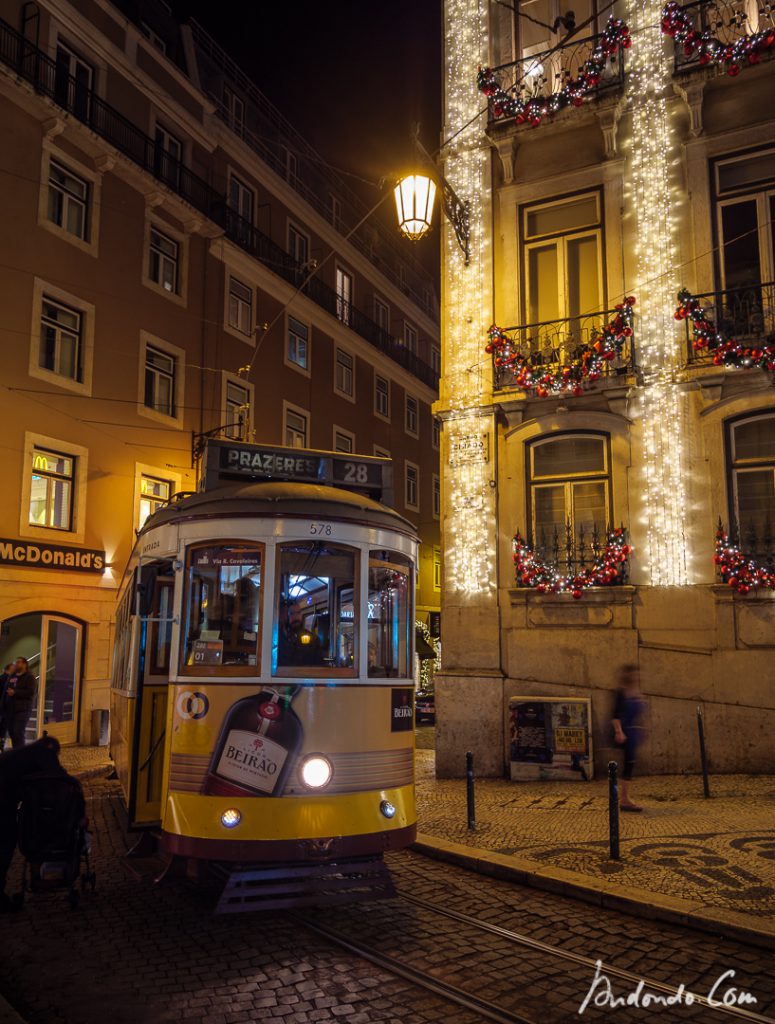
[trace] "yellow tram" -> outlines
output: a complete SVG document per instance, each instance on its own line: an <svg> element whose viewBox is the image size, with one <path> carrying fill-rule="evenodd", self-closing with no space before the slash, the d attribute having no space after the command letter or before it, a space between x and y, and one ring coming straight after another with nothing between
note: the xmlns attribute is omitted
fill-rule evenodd
<svg viewBox="0 0 775 1024"><path fill-rule="evenodd" d="M176 499L150 517L139 534L119 595L113 668L111 750L124 795L130 829L156 830L164 853L200 860L246 864L311 863L351 857L377 857L411 843L415 837L413 683L414 602L417 544L414 526L371 496L390 496L390 462L374 458L214 441L206 445L200 491Z"/></svg>

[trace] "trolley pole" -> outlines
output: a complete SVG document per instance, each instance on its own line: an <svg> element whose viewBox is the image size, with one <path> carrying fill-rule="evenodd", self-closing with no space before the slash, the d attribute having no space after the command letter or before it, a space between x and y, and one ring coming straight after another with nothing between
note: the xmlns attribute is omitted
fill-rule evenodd
<svg viewBox="0 0 775 1024"><path fill-rule="evenodd" d="M709 780L708 773L707 757L704 732L704 725L702 708L698 705L697 710L697 719L700 751L703 779L704 794L705 798L710 798Z"/></svg>
<svg viewBox="0 0 775 1024"><path fill-rule="evenodd" d="M616 761L610 761L608 765L609 791L609 855L611 860L620 860L619 806L618 795L618 785L617 776L618 766Z"/></svg>
<svg viewBox="0 0 775 1024"><path fill-rule="evenodd" d="M473 752L466 752L466 777L467 799L467 807L468 829L474 831L476 826L475 817L475 803L474 780Z"/></svg>

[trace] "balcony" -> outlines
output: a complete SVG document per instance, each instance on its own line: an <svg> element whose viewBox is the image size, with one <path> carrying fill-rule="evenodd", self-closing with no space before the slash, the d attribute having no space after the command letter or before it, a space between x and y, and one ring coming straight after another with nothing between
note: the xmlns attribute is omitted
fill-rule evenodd
<svg viewBox="0 0 775 1024"><path fill-rule="evenodd" d="M768 344L775 345L775 283L761 283L744 287L731 289L694 296L701 306L707 320L714 324L719 335L725 339L734 339L747 347L754 348ZM709 346L695 350L691 319L685 319L687 362L692 365L713 365L715 347Z"/></svg>
<svg viewBox="0 0 775 1024"><path fill-rule="evenodd" d="M585 355L594 352L604 330L619 314L619 310L608 310L586 315L506 328L501 332L509 337L512 350L519 353L533 378L550 376L562 385L556 388L548 388L551 393L573 393L574 381L583 389L620 378L623 383L628 373L634 373L636 368L634 337L630 336L623 340L618 353L614 358L601 358L598 364L599 373L585 374L581 369L585 362ZM519 366L499 364L498 354L493 352L493 391L519 388L531 390L518 382Z"/></svg>
<svg viewBox="0 0 775 1024"><path fill-rule="evenodd" d="M730 47L758 33L775 30L775 10L770 3L750 3L745 0L696 0L682 6L682 11L688 18L695 33L718 41L722 47ZM683 43L676 42L674 64L675 73L688 73L705 66L699 49L690 47L687 55ZM775 47L757 53L757 61L771 58L775 53Z"/></svg>
<svg viewBox="0 0 775 1024"><path fill-rule="evenodd" d="M290 255L229 208L226 197L172 156L113 107L106 103L92 90L68 74L41 50L31 44L0 18L0 62L86 126L146 172L223 229L229 239L287 281L297 286L303 283L305 275ZM434 390L438 390L438 373L429 365L405 349L376 323L354 306L343 311L336 293L316 276L300 288L311 299Z"/></svg>
<svg viewBox="0 0 775 1024"><path fill-rule="evenodd" d="M568 82L579 77L601 39L602 33L579 40L574 40L566 45L521 58L515 61L495 67L492 71L501 89L514 99L523 103L531 101L549 100L552 95L560 92ZM591 95L597 97L622 85L624 79L623 62L620 51L606 60L601 76ZM490 99L488 103L488 119L490 124L511 120L510 115L499 112L497 101Z"/></svg>

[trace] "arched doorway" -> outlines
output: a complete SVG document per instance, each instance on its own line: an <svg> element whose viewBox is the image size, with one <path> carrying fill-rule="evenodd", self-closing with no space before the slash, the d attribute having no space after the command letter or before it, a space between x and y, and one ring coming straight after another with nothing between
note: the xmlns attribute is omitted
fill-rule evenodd
<svg viewBox="0 0 775 1024"><path fill-rule="evenodd" d="M38 680L37 694L27 731L28 742L40 735L44 729L63 743L73 743L77 740L78 709L80 694L81 656L83 636L83 625L62 615L44 613L29 613L4 620L0 629L0 666L4 665L20 656L27 658L32 672Z"/></svg>

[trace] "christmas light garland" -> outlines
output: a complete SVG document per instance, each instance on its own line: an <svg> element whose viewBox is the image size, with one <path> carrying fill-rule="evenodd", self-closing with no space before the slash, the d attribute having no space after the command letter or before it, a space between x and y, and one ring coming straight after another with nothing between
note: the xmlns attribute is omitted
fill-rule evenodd
<svg viewBox="0 0 775 1024"><path fill-rule="evenodd" d="M424 639L428 644L436 653L435 659L419 659L418 681L417 690L428 690L431 681L430 666L432 663L436 672L441 669L440 655L440 642L438 638L433 637L427 624L420 620L415 620L415 630L419 630Z"/></svg>
<svg viewBox="0 0 775 1024"><path fill-rule="evenodd" d="M621 527L608 532L606 546L599 559L594 565L575 574L562 575L554 568L539 560L532 549L523 539L518 531L513 540L513 559L515 566L517 586L534 589L541 593L571 593L575 599L580 599L584 591L593 587L610 586L624 583L631 547L627 542L625 529Z"/></svg>
<svg viewBox="0 0 775 1024"><path fill-rule="evenodd" d="M628 27L622 20L611 17L598 41L592 54L584 63L578 77L569 79L561 90L544 97L535 97L523 101L500 87L495 71L486 67L480 68L478 75L478 89L492 101L492 112L495 118L513 117L517 124L527 123L534 127L539 125L544 118L552 116L568 105L581 106L585 97L597 87L604 72L608 58L614 60L619 49L627 49L632 45Z"/></svg>
<svg viewBox="0 0 775 1024"><path fill-rule="evenodd" d="M615 306L616 315L600 331L596 331L590 344L584 345L574 359L563 363L555 370L531 364L530 359L514 346L514 340L505 332L493 324L489 329L485 351L493 356L495 367L511 374L515 385L540 397L567 392L579 397L583 392L582 384L586 381L594 382L603 374L605 364L620 356L624 345L632 335L634 297L628 295L623 302Z"/></svg>
<svg viewBox="0 0 775 1024"><path fill-rule="evenodd" d="M714 323L708 319L698 300L686 289L682 289L678 294L679 305L674 314L676 320L691 320L693 335L693 350L698 351L706 350L712 354L712 360L714 365L744 369L757 368L775 373L775 338L756 346L745 346L733 338L729 339L719 333Z"/></svg>
<svg viewBox="0 0 775 1024"><path fill-rule="evenodd" d="M716 552L714 559L723 583L729 586L743 596L753 590L763 586L775 591L775 570L758 565L752 560L746 558L737 545L731 544L723 527L719 525L716 534Z"/></svg>
<svg viewBox="0 0 775 1024"><path fill-rule="evenodd" d="M733 44L726 44L711 34L710 28L699 32L694 26L691 15L674 0L670 0L662 10L662 32L682 44L685 56L690 58L696 51L699 55L699 64L704 65L714 64L726 68L726 73L733 77L740 73L741 65L745 63L754 64L758 63L761 54L775 47L775 27L738 38Z"/></svg>

